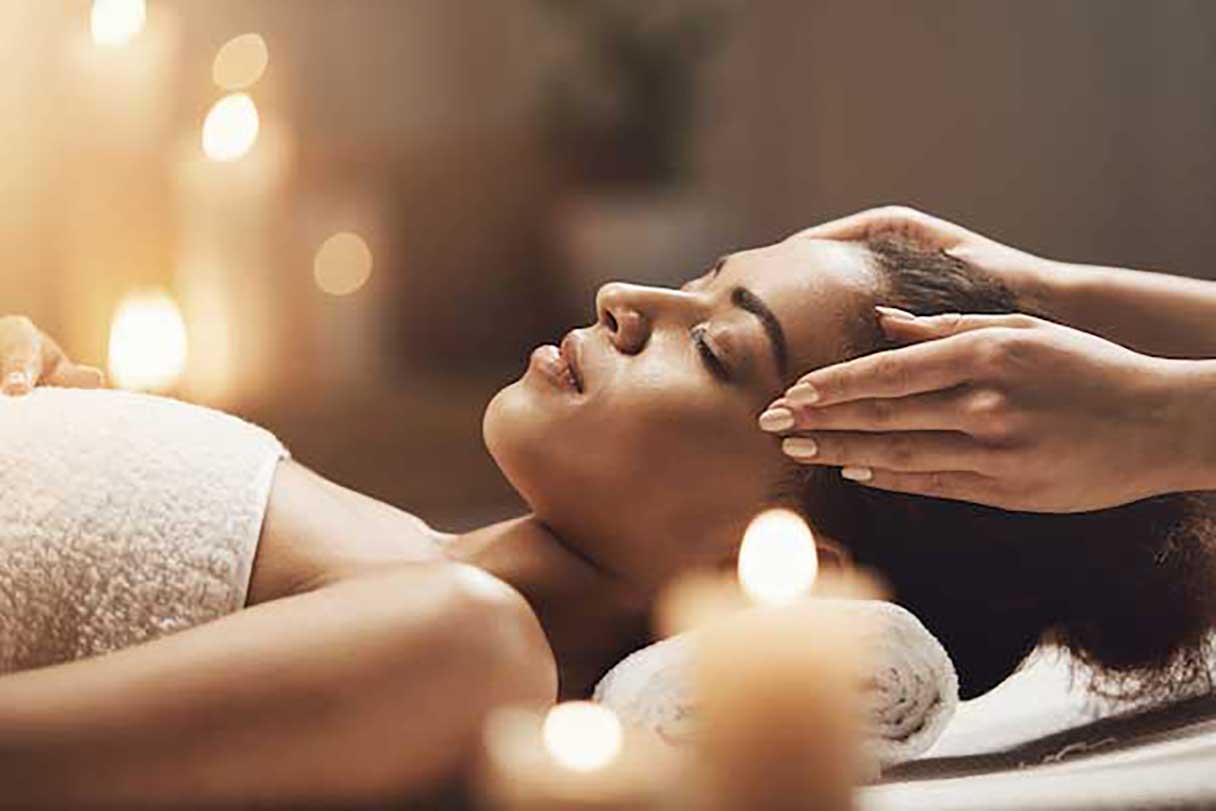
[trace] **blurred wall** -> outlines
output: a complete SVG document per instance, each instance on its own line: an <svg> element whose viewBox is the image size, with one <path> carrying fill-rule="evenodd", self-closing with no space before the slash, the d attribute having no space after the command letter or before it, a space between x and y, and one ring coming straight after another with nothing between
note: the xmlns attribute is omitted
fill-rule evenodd
<svg viewBox="0 0 1216 811"><path fill-rule="evenodd" d="M909 202L1029 249L1054 256L1141 266L1216 278L1216 19L1216 4L1199 0L1101 0L978 2L943 0L769 0L748 4L727 50L715 66L705 117L704 169L719 193L742 211L742 239L759 243L829 216L884 202Z"/></svg>

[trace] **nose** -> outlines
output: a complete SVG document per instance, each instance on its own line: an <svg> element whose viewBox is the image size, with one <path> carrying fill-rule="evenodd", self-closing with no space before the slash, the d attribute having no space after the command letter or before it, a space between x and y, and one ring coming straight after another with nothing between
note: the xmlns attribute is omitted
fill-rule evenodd
<svg viewBox="0 0 1216 811"><path fill-rule="evenodd" d="M599 288L595 300L598 323L606 329L613 343L619 351L628 354L636 354L644 348L657 324L663 319L678 315L688 308L690 296L678 290L630 284L621 282L610 282Z"/></svg>

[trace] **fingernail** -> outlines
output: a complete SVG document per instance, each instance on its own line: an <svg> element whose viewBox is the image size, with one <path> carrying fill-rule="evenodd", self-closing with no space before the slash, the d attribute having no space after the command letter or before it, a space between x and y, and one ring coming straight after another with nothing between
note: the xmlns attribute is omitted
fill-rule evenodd
<svg viewBox="0 0 1216 811"><path fill-rule="evenodd" d="M788 409L783 407L769 408L759 416L758 421L759 426L763 431L776 432L786 430L794 426L794 414Z"/></svg>
<svg viewBox="0 0 1216 811"><path fill-rule="evenodd" d="M875 309L881 318L887 318L898 321L913 321L918 317L914 314L901 309L885 306L876 306Z"/></svg>
<svg viewBox="0 0 1216 811"><path fill-rule="evenodd" d="M5 378L3 386L4 392L8 394L22 394L29 390L29 379L26 373L21 371L12 371Z"/></svg>
<svg viewBox="0 0 1216 811"><path fill-rule="evenodd" d="M786 393L785 398L792 403L796 405L805 406L815 403L819 398L819 393L810 383L798 383L789 389Z"/></svg>
<svg viewBox="0 0 1216 811"><path fill-rule="evenodd" d="M869 481L873 477L873 473L871 469L867 467L844 467L841 471L841 476L846 479L861 482Z"/></svg>
<svg viewBox="0 0 1216 811"><path fill-rule="evenodd" d="M807 437L787 437L782 444L782 449L785 454L800 459L805 459L814 457L818 451L818 446L814 439Z"/></svg>

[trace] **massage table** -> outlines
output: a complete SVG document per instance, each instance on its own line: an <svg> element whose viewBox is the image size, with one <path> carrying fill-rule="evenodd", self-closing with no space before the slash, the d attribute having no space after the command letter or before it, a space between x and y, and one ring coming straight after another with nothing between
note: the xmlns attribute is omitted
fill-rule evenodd
<svg viewBox="0 0 1216 811"><path fill-rule="evenodd" d="M1164 705L1102 709L1073 680L1065 658L1045 653L997 689L979 699L964 703L938 743L925 756L890 770L881 783L862 790L858 804L861 811L961 811L1133 809L1216 809L1216 693L1199 693Z"/></svg>

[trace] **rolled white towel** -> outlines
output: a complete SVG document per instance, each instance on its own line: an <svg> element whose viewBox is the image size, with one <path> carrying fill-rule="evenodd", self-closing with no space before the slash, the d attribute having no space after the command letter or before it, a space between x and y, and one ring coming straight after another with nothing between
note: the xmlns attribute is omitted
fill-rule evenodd
<svg viewBox="0 0 1216 811"><path fill-rule="evenodd" d="M856 674L864 695L867 723L864 741L868 762L882 770L913 758L926 751L941 734L958 706L958 679L952 663L942 646L913 614L894 604L877 601L839 601L836 608L856 614L869 662L868 672ZM676 747L696 740L696 709L692 678L693 634L681 634L637 651L616 665L597 685L594 698L614 709L624 720L651 730Z"/></svg>
<svg viewBox="0 0 1216 811"><path fill-rule="evenodd" d="M287 453L273 435L235 417L168 399L121 392L39 389L24 398L0 397L0 672L37 667L108 652L199 624L243 608L275 466Z"/></svg>

